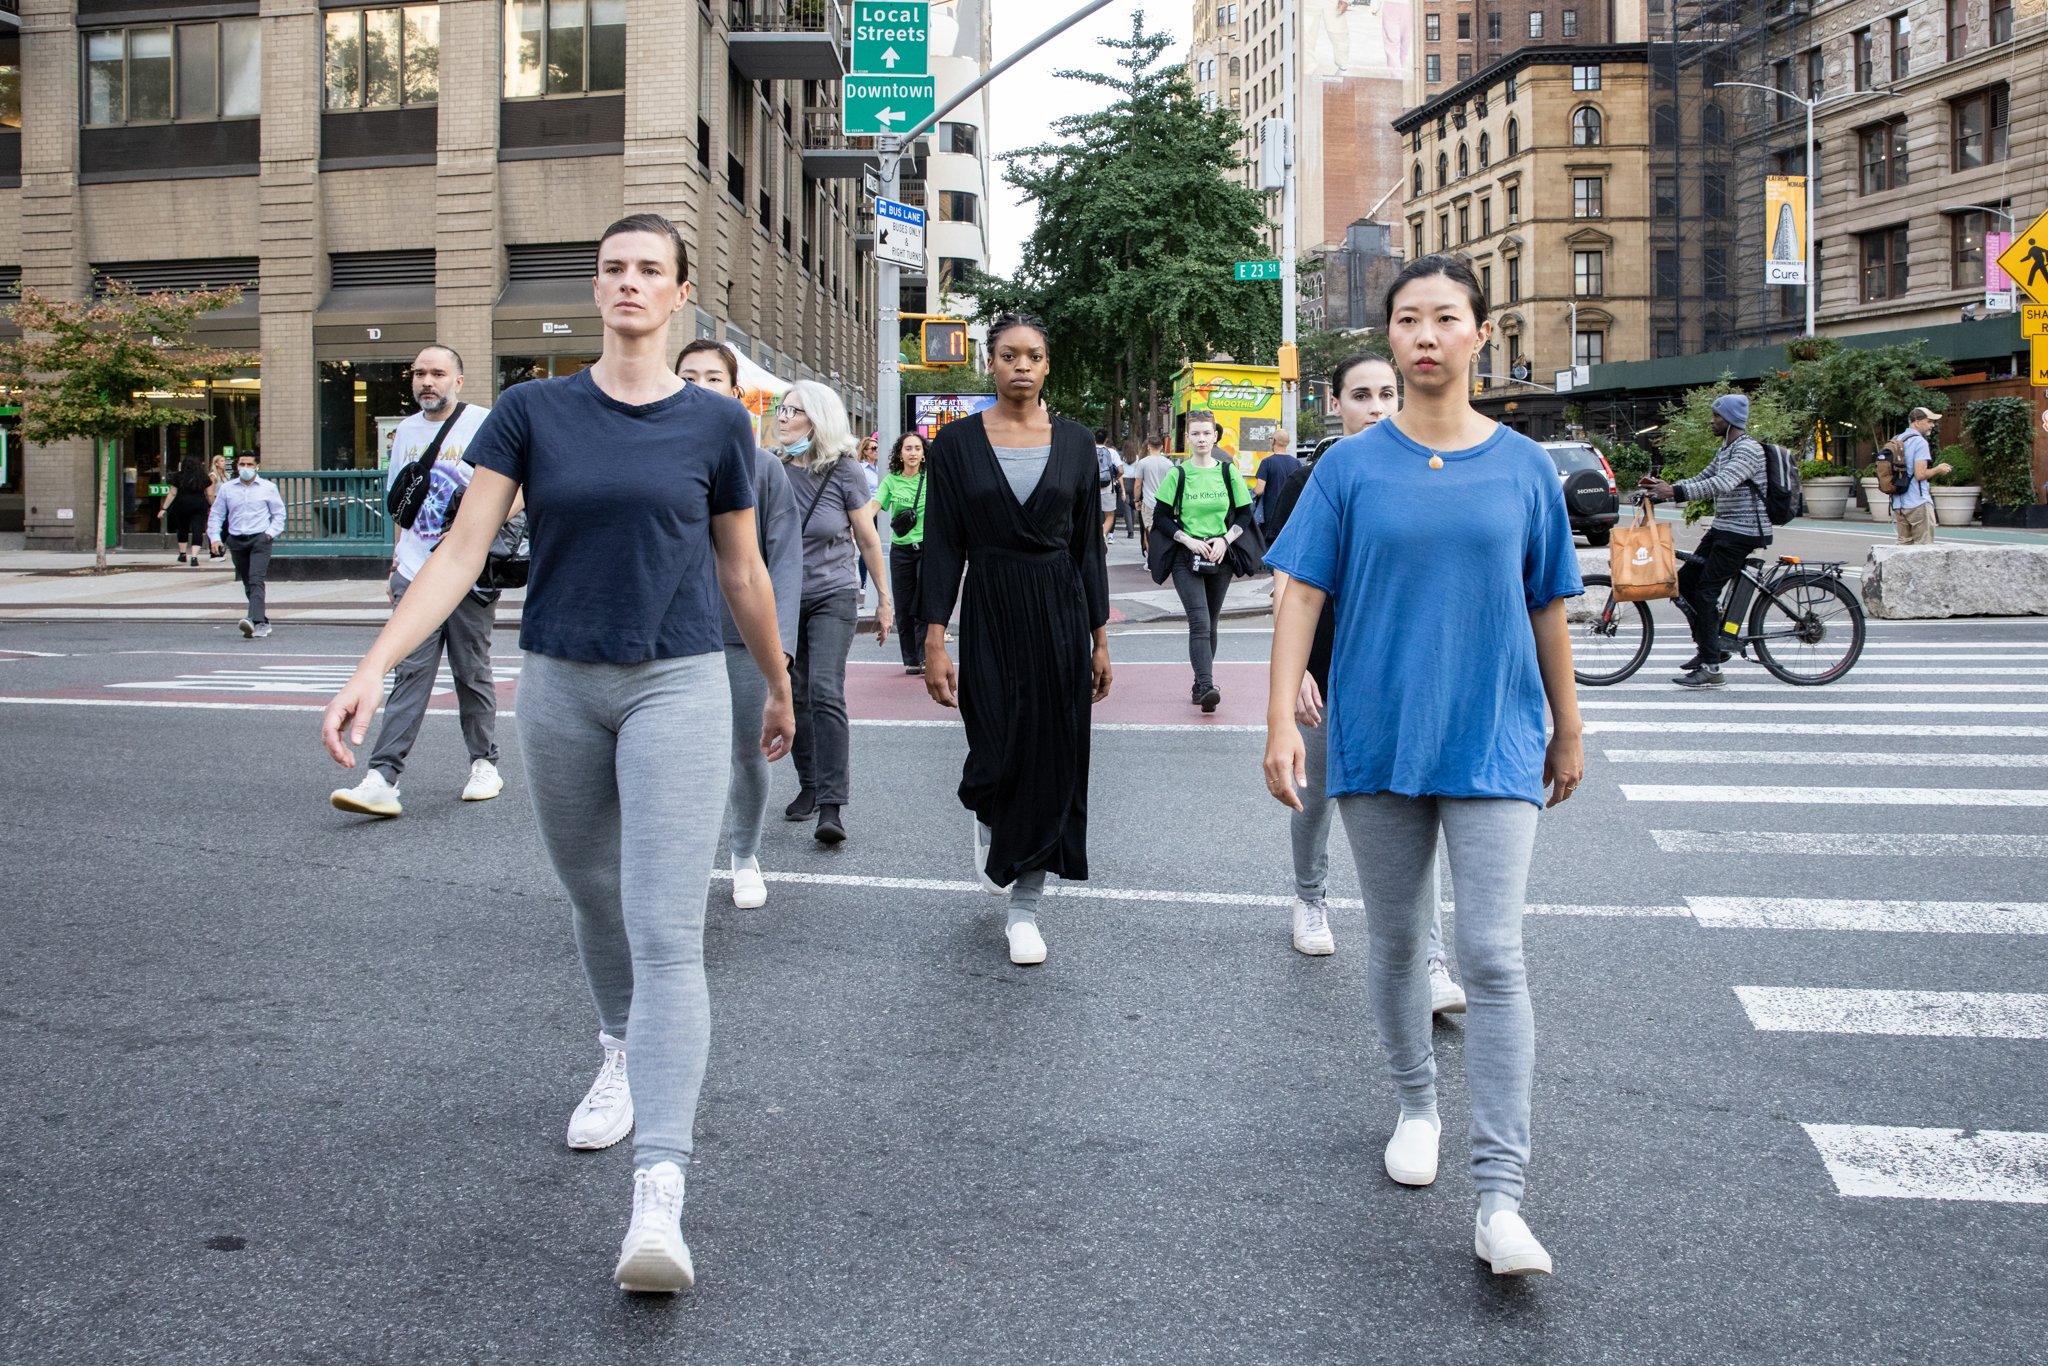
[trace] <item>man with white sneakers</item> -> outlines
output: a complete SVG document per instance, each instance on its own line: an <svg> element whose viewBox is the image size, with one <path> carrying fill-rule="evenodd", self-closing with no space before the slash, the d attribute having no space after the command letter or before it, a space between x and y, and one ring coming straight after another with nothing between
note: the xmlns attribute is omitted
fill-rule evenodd
<svg viewBox="0 0 2048 1366"><path fill-rule="evenodd" d="M503 791L494 738L496 698L490 651L497 593L471 592L440 627L401 663L394 673L383 725L365 778L355 786L334 791L329 799L336 809L387 818L402 814L398 779L427 710L445 648L456 687L461 728L472 764L460 798L465 801L492 800ZM412 524L399 530L388 589L394 608L452 523L473 470L462 456L489 413L487 408L458 401L464 375L460 356L450 347L434 343L418 353L409 375L420 410L401 421L393 437L387 482L394 485L407 468L433 448L429 482Z"/></svg>

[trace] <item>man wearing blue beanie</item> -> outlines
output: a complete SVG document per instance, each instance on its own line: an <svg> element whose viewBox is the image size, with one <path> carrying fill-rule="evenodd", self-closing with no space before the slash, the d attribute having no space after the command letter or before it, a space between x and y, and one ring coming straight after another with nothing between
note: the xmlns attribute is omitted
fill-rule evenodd
<svg viewBox="0 0 2048 1366"><path fill-rule="evenodd" d="M1682 565L1678 576L1679 597L1685 606L1697 651L1674 682L1686 688L1718 688L1726 685L1720 665L1731 653L1723 644L1719 600L1724 587L1739 574L1746 557L1772 540L1765 499L1767 472L1762 444L1746 435L1749 401L1742 393L1729 393L1712 401L1712 428L1723 444L1711 462L1699 475L1672 484L1648 475L1640 482L1656 502L1713 498L1715 507L1711 526L1694 550L1698 560Z"/></svg>

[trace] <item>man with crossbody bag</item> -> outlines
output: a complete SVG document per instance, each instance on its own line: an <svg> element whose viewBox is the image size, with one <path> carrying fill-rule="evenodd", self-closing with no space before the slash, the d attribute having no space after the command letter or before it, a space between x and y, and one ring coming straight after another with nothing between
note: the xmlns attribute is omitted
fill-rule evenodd
<svg viewBox="0 0 2048 1366"><path fill-rule="evenodd" d="M394 672L383 725L362 782L331 793L330 804L341 810L389 818L402 814L397 781L428 709L444 650L455 682L462 734L471 761L462 801L489 801L503 791L494 739L497 700L490 651L497 593L473 592ZM386 505L398 527L389 585L394 608L451 525L473 470L462 458L490 410L458 401L463 379L461 358L452 348L434 343L418 353L409 373L419 411L400 422L393 440Z"/></svg>

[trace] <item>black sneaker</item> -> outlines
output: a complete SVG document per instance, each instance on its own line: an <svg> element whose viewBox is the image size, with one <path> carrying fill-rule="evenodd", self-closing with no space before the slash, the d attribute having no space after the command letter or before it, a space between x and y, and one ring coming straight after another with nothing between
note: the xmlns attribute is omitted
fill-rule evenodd
<svg viewBox="0 0 2048 1366"><path fill-rule="evenodd" d="M1693 689L1712 689L1725 687L1726 679L1718 665L1703 665L1671 680L1682 687Z"/></svg>
<svg viewBox="0 0 2048 1366"><path fill-rule="evenodd" d="M830 845L837 845L846 839L846 831L841 819L839 806L821 805L817 809L818 814L814 837L818 842Z"/></svg>
<svg viewBox="0 0 2048 1366"><path fill-rule="evenodd" d="M1220 691L1212 684L1200 692L1195 699L1204 714L1213 714L1220 703L1221 697Z"/></svg>
<svg viewBox="0 0 2048 1366"><path fill-rule="evenodd" d="M804 787L785 809L785 820L795 822L810 818L818 810L814 790Z"/></svg>
<svg viewBox="0 0 2048 1366"><path fill-rule="evenodd" d="M1689 673L1701 667L1706 661L1701 653L1695 651L1693 655L1679 666L1681 673Z"/></svg>

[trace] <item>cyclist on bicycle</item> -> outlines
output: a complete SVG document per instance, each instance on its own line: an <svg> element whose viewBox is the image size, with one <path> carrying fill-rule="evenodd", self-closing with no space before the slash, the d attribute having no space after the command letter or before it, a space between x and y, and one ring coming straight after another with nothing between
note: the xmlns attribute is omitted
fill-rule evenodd
<svg viewBox="0 0 2048 1366"><path fill-rule="evenodd" d="M1719 688L1726 684L1720 665L1730 655L1721 642L1720 597L1726 585L1740 574L1746 557L1772 540L1765 502L1766 464L1762 444L1746 435L1749 400L1737 392L1717 398L1712 405L1712 428L1723 443L1710 464L1698 475L1672 484L1648 474L1640 482L1654 501L1682 501L1711 497L1715 503L1712 525L1697 544L1694 559L1684 564L1678 572L1679 599L1698 649L1673 682L1688 688Z"/></svg>

